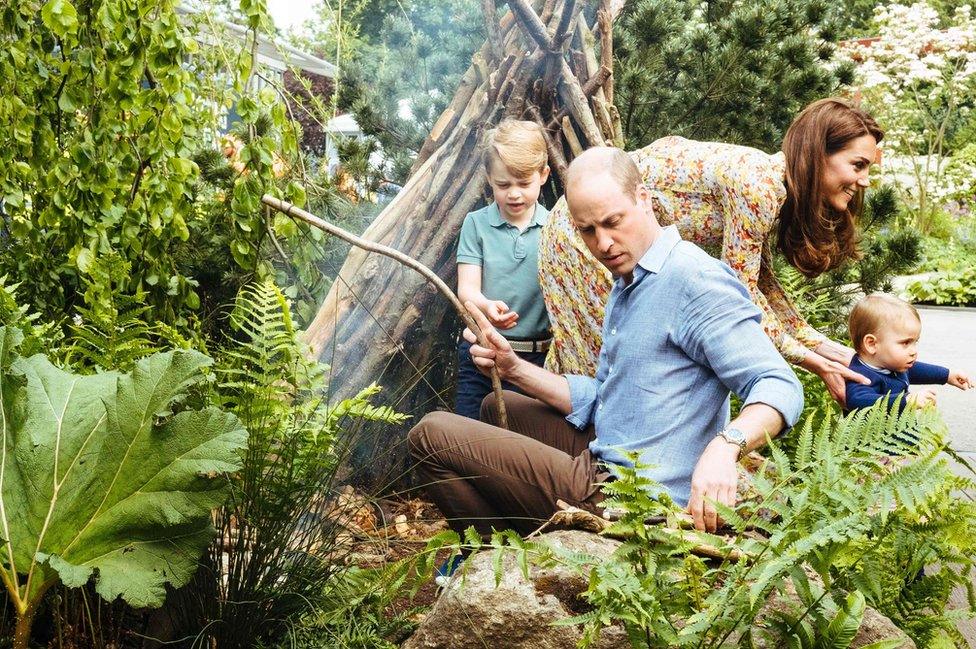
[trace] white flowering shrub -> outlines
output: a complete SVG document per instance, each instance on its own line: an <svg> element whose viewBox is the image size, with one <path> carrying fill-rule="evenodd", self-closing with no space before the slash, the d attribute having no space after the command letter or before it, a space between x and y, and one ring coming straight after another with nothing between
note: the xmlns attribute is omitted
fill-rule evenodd
<svg viewBox="0 0 976 649"><path fill-rule="evenodd" d="M968 5L959 7L944 25L936 9L923 1L911 5L893 4L876 8L874 20L877 38L842 43L838 50L838 58L855 60L859 86L865 103L884 129L886 155L895 154L900 164L884 165L886 175L899 189L905 202L914 212L917 227L924 233L929 230L934 216L947 200L971 201L973 197L973 175L976 171L972 155L947 165L946 140L951 128L966 116L976 97L976 22Z"/></svg>

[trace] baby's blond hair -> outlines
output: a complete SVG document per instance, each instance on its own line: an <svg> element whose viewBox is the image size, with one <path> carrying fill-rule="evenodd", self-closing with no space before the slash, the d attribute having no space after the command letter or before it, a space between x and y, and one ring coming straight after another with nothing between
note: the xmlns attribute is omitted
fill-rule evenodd
<svg viewBox="0 0 976 649"><path fill-rule="evenodd" d="M541 127L534 122L509 119L505 119L494 129L487 133L485 145L484 162L486 172L490 174L492 161L497 160L512 174L519 178L526 178L536 172L541 172L547 165L547 148Z"/></svg>
<svg viewBox="0 0 976 649"><path fill-rule="evenodd" d="M857 352L863 353L863 339L870 334L876 335L893 319L899 317L905 318L910 316L920 323L919 314L913 305L889 294L875 293L865 297L856 304L850 312L849 321L849 331L853 346Z"/></svg>

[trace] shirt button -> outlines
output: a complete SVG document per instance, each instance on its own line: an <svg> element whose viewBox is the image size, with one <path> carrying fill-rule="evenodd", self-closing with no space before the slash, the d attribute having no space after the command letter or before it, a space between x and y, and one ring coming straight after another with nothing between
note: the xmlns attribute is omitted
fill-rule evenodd
<svg viewBox="0 0 976 649"><path fill-rule="evenodd" d="M598 410L602 410L603 406L603 404L602 403L598 405Z"/></svg>
<svg viewBox="0 0 976 649"><path fill-rule="evenodd" d="M617 330L615 329L617 328L612 328L610 332L611 335L615 335Z"/></svg>

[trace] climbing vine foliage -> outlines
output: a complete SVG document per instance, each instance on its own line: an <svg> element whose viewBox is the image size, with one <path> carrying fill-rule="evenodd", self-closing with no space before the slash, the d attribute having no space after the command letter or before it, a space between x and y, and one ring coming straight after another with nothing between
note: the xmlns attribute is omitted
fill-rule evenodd
<svg viewBox="0 0 976 649"><path fill-rule="evenodd" d="M132 263L126 291L143 294L159 320L180 324L201 305L200 269L234 265L255 271L266 230L258 199L275 185L274 156L279 154L279 175L299 136L285 119L285 109L272 90L253 91L255 38L268 24L263 0L240 3L249 30L235 41L211 14L177 10L176 0L133 0L128 2L53 0L24 0L0 5L0 77L7 80L0 101L0 197L3 206L1 272L21 280L20 295L44 316L60 315L75 303L97 258L114 252ZM224 176L224 192L202 182L201 161L221 157L220 138L230 112L239 116L240 165Z"/></svg>

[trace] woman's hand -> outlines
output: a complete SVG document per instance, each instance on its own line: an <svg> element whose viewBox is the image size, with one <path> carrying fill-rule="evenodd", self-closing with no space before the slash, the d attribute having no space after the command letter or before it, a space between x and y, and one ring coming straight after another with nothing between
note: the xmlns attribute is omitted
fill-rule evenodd
<svg viewBox="0 0 976 649"><path fill-rule="evenodd" d="M827 359L842 363L845 367L849 366L855 353L855 350L827 338L815 348L814 352Z"/></svg>
<svg viewBox="0 0 976 649"><path fill-rule="evenodd" d="M850 380L866 385L870 384L870 380L839 362L825 357L813 351L808 351L804 361L798 365L820 377L825 384L829 393L842 407L846 406L846 381Z"/></svg>

